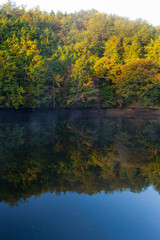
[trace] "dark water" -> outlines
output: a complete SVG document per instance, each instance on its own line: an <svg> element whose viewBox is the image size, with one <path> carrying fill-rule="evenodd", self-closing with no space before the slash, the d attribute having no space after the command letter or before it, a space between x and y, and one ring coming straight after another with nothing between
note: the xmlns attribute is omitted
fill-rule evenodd
<svg viewBox="0 0 160 240"><path fill-rule="evenodd" d="M58 113L51 112L37 113L0 113L0 240L7 240L13 239L20 240L36 239L43 240L83 240L160 240L160 120L153 119L106 117L101 114L96 115L78 112Z"/></svg>

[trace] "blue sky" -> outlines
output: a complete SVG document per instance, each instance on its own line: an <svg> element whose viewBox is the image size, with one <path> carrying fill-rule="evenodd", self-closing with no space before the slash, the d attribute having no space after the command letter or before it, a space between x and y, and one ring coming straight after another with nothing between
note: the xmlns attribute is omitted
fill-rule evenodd
<svg viewBox="0 0 160 240"><path fill-rule="evenodd" d="M39 6L41 10L45 10L49 13L52 9L55 12L60 11L65 12L69 12L67 13L78 11L82 9L87 10L93 9L93 8L101 12L104 12L110 14L116 14L120 16L124 16L129 18L130 19L135 19L140 18L147 21L149 23L156 26L156 25L160 25L160 15L159 11L160 1L158 0L147 1L145 0L136 0L132 1L128 0L82 0L78 1L72 0L17 0L13 1L16 2L18 6L22 5L26 5L27 8L33 8L38 5ZM8 2L5 0L0 0L1 5L2 4Z"/></svg>

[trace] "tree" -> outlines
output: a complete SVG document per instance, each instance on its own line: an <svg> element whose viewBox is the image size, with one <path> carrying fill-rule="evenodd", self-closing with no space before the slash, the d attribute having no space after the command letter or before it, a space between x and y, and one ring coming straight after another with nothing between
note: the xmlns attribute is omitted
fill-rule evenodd
<svg viewBox="0 0 160 240"><path fill-rule="evenodd" d="M142 59L143 53L143 46L142 48L141 43L140 41L137 37L132 39L130 38L124 38L123 43L123 50L124 48L123 56L124 62L127 62L140 59L141 57Z"/></svg>
<svg viewBox="0 0 160 240"><path fill-rule="evenodd" d="M104 51L104 57L106 57L117 63L121 63L122 57L121 47L121 43L120 39L115 36L111 37L105 44Z"/></svg>
<svg viewBox="0 0 160 240"><path fill-rule="evenodd" d="M103 57L101 58L95 62L95 64L93 68L94 69L94 73L93 74L95 78L95 81L100 90L100 102L103 107L107 107L112 106L115 104L114 95L114 88L113 81L117 75L120 70L120 64L116 63L113 59L109 59L108 57Z"/></svg>
<svg viewBox="0 0 160 240"><path fill-rule="evenodd" d="M96 87L92 78L92 70L94 63L95 62L97 58L93 57L95 56L90 56L90 58L86 58L84 54L82 54L82 56L77 59L75 63L72 67L72 72L71 70L72 76L72 83L71 81L72 86L70 88L71 99L73 99L72 102L72 104L81 101L87 104L93 102L93 103L98 101L98 90Z"/></svg>
<svg viewBox="0 0 160 240"><path fill-rule="evenodd" d="M145 48L147 53L146 52L146 57L147 59L151 59L153 60L158 64L159 70L160 72L160 36L154 41L155 40L151 40L151 43Z"/></svg>
<svg viewBox="0 0 160 240"><path fill-rule="evenodd" d="M121 67L121 74L117 76L114 82L116 85L117 91L116 91L119 96L124 98L124 101L129 104L134 103L144 105L142 106L148 105L150 106L158 104L160 100L160 96L159 92L160 86L160 77L156 69L156 65L153 61L149 60L141 59L139 60L130 62L122 66ZM155 97L154 93L154 91L156 95L157 94ZM155 89L159 90L155 91Z"/></svg>

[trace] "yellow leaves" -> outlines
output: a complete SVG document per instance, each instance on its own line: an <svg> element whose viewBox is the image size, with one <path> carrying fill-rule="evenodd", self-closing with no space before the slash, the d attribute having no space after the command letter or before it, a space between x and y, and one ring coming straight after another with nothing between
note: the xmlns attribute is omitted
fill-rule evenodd
<svg viewBox="0 0 160 240"><path fill-rule="evenodd" d="M157 78L157 82L160 83L160 74L159 72L156 76Z"/></svg>
<svg viewBox="0 0 160 240"><path fill-rule="evenodd" d="M86 50L86 46L87 42L85 41L81 42L78 42L75 44L73 49L77 52L84 52Z"/></svg>
<svg viewBox="0 0 160 240"><path fill-rule="evenodd" d="M104 53L104 57L106 57L115 61L116 62L120 62L121 60L121 52L120 54L121 48L121 43L120 39L115 36L114 36L110 38L105 44L104 50L105 49Z"/></svg>
<svg viewBox="0 0 160 240"><path fill-rule="evenodd" d="M146 57L148 58L146 59L151 59L155 61L159 66L160 68L160 35L155 41L151 40L151 43L147 46L145 48L147 52Z"/></svg>
<svg viewBox="0 0 160 240"><path fill-rule="evenodd" d="M68 99L67 102L67 106L68 106L72 103L72 99Z"/></svg>
<svg viewBox="0 0 160 240"><path fill-rule="evenodd" d="M125 38L123 42L123 56L125 63L127 63L133 60L135 60L135 61L140 59L140 57L142 57L143 48L139 39L137 38L139 37L134 37L136 38Z"/></svg>
<svg viewBox="0 0 160 240"><path fill-rule="evenodd" d="M57 74L54 78L55 81L57 85L57 87L61 87L61 83L63 82L63 77L60 76L60 74Z"/></svg>
<svg viewBox="0 0 160 240"><path fill-rule="evenodd" d="M51 21L51 17L46 13L41 13L40 17L42 22L47 22Z"/></svg>
<svg viewBox="0 0 160 240"><path fill-rule="evenodd" d="M104 78L104 77L106 73L110 68L110 64L109 60L105 57L100 58L97 62L96 60L96 62L93 68L94 68L94 72L96 76L100 78Z"/></svg>
<svg viewBox="0 0 160 240"><path fill-rule="evenodd" d="M87 83L83 83L83 87L85 88L90 87L94 85L94 83L92 79L93 78L88 78L88 82Z"/></svg>
<svg viewBox="0 0 160 240"><path fill-rule="evenodd" d="M96 62L93 68L94 70L94 76L98 78L103 78L107 80L112 80L110 79L115 78L115 76L120 70L120 64L114 63L116 62L111 59L106 58L108 57L103 57L96 61Z"/></svg>
<svg viewBox="0 0 160 240"><path fill-rule="evenodd" d="M27 56L29 56L35 54L39 54L40 52L37 48L36 43L32 41L28 40L29 41L26 41L22 39L21 40L21 49L20 53L24 52L25 51Z"/></svg>
<svg viewBox="0 0 160 240"><path fill-rule="evenodd" d="M31 41L27 41L27 45L28 49L27 51L27 55L29 55L33 53L37 53L36 44L35 44Z"/></svg>
<svg viewBox="0 0 160 240"><path fill-rule="evenodd" d="M126 64L121 67L121 74L115 78L116 79L112 81L116 84L117 92L117 93L126 98L133 101L138 102L143 101L140 99L145 99L147 105L148 104L152 105L151 96L148 103L148 96L153 89L154 85L160 82L160 78L158 73L157 75L156 65L153 61L144 59L141 59L137 61L132 61Z"/></svg>

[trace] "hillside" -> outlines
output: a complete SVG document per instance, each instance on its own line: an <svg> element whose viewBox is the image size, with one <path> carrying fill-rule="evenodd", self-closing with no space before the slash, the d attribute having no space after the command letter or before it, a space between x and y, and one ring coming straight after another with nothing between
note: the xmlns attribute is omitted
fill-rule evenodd
<svg viewBox="0 0 160 240"><path fill-rule="evenodd" d="M92 10L88 11L82 11L70 14L64 14L60 12L56 14L52 11L49 13L40 11L38 7L27 11L24 7L17 7L13 2L9 2L0 7L0 108L14 108L18 109L27 108L45 108L68 107L80 106L81 107L111 107L115 106L160 107L160 26L154 27L145 22L140 19L132 21L128 19L114 15L109 15Z"/></svg>

